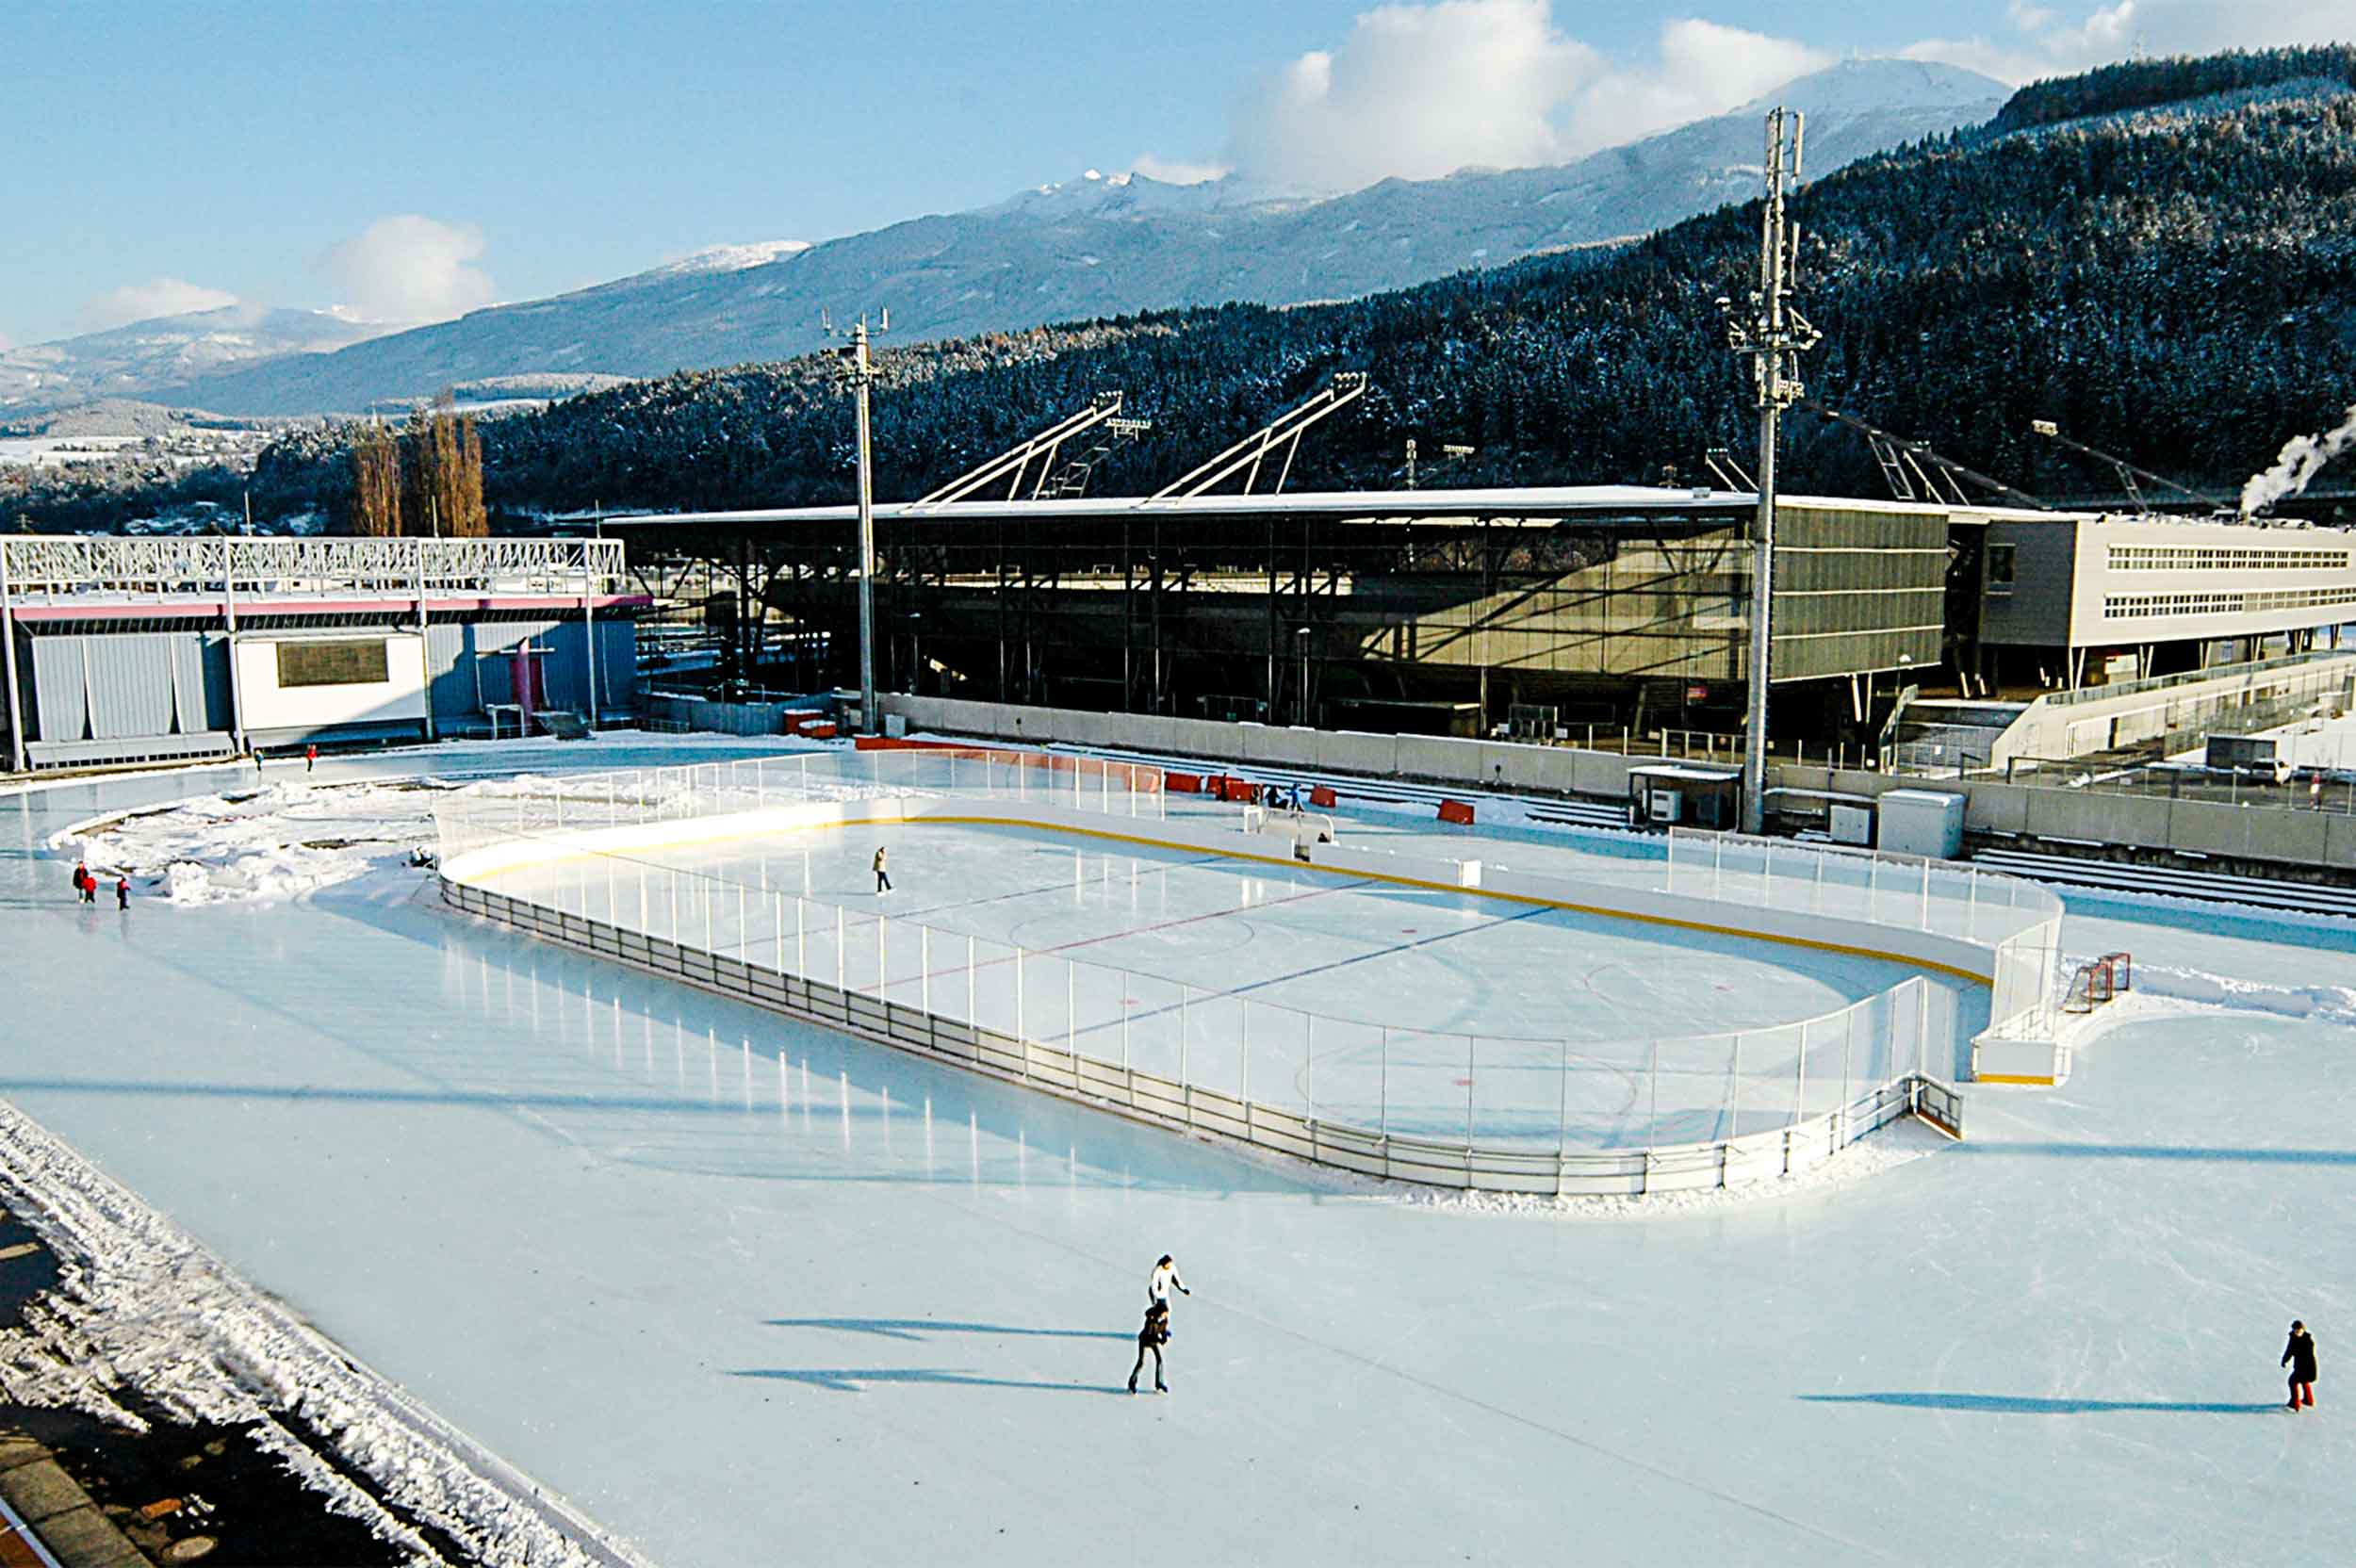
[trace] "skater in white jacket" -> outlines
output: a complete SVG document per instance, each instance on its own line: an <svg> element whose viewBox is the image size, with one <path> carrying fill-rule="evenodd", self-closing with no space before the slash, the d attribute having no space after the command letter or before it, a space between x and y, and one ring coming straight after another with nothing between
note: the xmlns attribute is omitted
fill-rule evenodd
<svg viewBox="0 0 2356 1568"><path fill-rule="evenodd" d="M1148 1291L1149 1308L1159 1305L1166 1313L1170 1305L1170 1292L1174 1289L1181 1294L1192 1294L1178 1275L1172 1256L1166 1254L1159 1259L1149 1279Z"/></svg>

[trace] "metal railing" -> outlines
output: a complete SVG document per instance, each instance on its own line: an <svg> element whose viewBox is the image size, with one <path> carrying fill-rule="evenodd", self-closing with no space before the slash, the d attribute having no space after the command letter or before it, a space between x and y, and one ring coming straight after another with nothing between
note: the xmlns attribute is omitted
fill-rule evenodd
<svg viewBox="0 0 2356 1568"><path fill-rule="evenodd" d="M805 855L709 869L678 863L677 852L599 829L704 819L773 847L793 825L777 808L932 794L1159 819L1159 772L1086 759L976 749L767 760L564 780L440 808L445 898L455 906L597 954L1151 1119L1368 1173L1438 1184L1542 1193L1642 1193L1794 1170L1910 1110L1953 1070L1959 1034L1955 993L1918 977L1815 1019L1691 1037L1607 1040L1498 1037L1334 1016L849 907L810 893ZM523 844L522 863L485 874L466 869L471 850Z"/></svg>

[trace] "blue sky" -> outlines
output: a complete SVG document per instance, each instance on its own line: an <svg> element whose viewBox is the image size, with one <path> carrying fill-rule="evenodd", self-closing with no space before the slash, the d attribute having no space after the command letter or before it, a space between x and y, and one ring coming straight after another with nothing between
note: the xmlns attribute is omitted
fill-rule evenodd
<svg viewBox="0 0 2356 1568"><path fill-rule="evenodd" d="M1549 161L1676 120L1721 111L1809 65L1849 55L1910 51L2020 78L2130 52L2356 32L2356 0L2113 0L2110 5L1904 0L1872 8L1811 0L1767 7L1461 0L1376 8L1359 0L1025 3L577 4L118 4L0 0L0 47L12 59L0 98L0 344L38 342L172 307L239 299L411 320L582 286L720 243L827 237L924 213L977 205L1089 167L1185 172L1229 167L1295 184L1336 186L1479 162Z"/></svg>

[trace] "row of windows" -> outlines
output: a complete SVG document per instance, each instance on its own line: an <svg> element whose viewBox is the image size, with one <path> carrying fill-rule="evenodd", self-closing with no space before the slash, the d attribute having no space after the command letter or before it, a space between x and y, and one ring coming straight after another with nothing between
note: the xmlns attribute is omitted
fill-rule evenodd
<svg viewBox="0 0 2356 1568"><path fill-rule="evenodd" d="M2356 603L2356 585L2262 593L2201 593L2113 596L2104 598L2105 618L2129 618L2195 614L2254 613Z"/></svg>
<svg viewBox="0 0 2356 1568"><path fill-rule="evenodd" d="M2285 548L2278 549L2133 546L2114 545L2106 547L2107 564L2114 569L2296 568L2302 569L2347 568L2350 562L2350 552L2344 548Z"/></svg>

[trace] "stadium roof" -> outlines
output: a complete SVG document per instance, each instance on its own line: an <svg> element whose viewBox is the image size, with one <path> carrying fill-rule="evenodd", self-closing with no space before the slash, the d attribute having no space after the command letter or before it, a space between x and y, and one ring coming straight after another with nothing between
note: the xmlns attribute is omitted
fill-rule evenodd
<svg viewBox="0 0 2356 1568"><path fill-rule="evenodd" d="M1126 497L1043 499L980 499L941 503L896 502L875 504L875 515L884 521L1048 521L1139 516L1215 518L1276 514L1355 517L1567 516L1587 514L1734 514L1756 507L1756 496L1746 493L1623 485L1571 487L1516 487L1214 495L1163 498ZM607 526L812 524L855 521L855 506L840 505L608 517Z"/></svg>
<svg viewBox="0 0 2356 1568"><path fill-rule="evenodd" d="M1230 494L1158 498L1140 497L875 503L875 516L884 522L1039 522L1173 517L1205 520L1248 517L1588 519L1599 523L1669 516L1728 517L1751 514L1759 498L1751 492L1632 485L1600 485ZM847 523L857 519L854 505L839 504L808 507L615 515L604 519L610 528L714 527ZM2055 515L2002 508L1786 495L1782 503L1841 510L1993 514L2031 518Z"/></svg>

